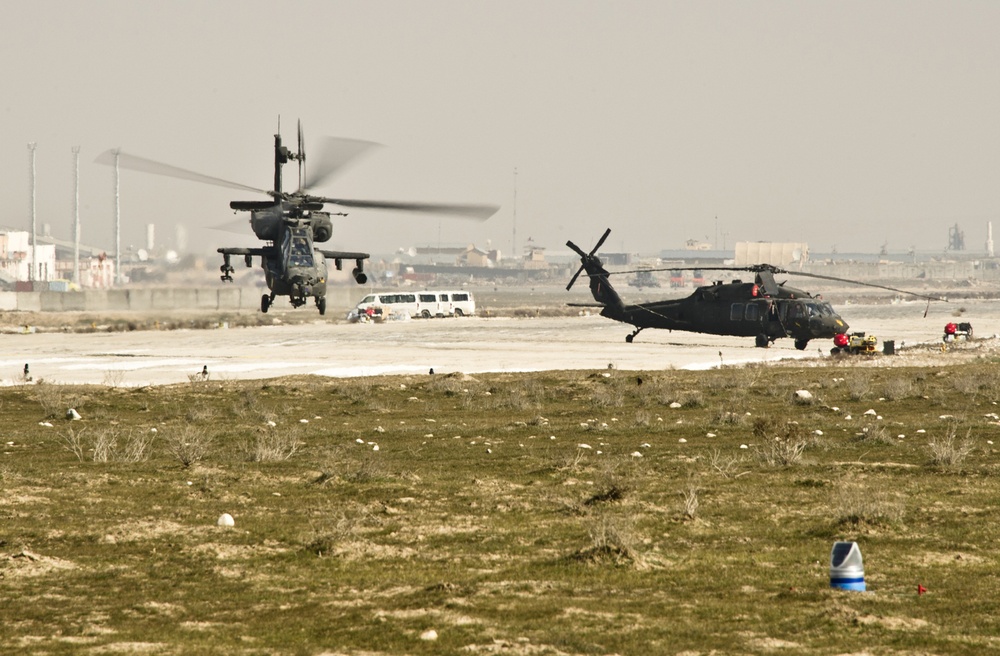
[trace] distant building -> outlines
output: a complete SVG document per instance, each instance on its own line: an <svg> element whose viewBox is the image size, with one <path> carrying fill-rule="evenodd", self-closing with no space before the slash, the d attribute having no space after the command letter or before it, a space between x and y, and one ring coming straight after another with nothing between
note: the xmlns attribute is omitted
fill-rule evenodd
<svg viewBox="0 0 1000 656"><path fill-rule="evenodd" d="M545 259L545 247L533 245L526 246L526 252L524 258L524 268L529 269L544 269L549 266Z"/></svg>
<svg viewBox="0 0 1000 656"><path fill-rule="evenodd" d="M31 235L26 231L0 232L0 269L6 278L12 281L37 281L42 282L56 279L56 267L55 246L51 244L44 244L36 243L34 250L31 245ZM38 260L37 264L32 262L33 249L37 256Z"/></svg>
<svg viewBox="0 0 1000 656"><path fill-rule="evenodd" d="M471 245L462 252L457 259L457 264L464 266L483 267L492 266L493 264L489 257L489 253L478 248L473 245Z"/></svg>
<svg viewBox="0 0 1000 656"><path fill-rule="evenodd" d="M764 263L784 267L803 264L809 260L809 249L807 243L755 242L738 242L735 246L734 266L744 266Z"/></svg>
<svg viewBox="0 0 1000 656"><path fill-rule="evenodd" d="M712 246L710 243L692 239L686 240L685 250L698 251L707 251L712 250Z"/></svg>

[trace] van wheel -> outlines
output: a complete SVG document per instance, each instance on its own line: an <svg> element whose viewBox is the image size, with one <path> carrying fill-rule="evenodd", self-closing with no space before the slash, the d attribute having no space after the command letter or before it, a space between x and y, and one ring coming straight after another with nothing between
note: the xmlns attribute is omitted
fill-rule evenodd
<svg viewBox="0 0 1000 656"><path fill-rule="evenodd" d="M425 319L429 319L433 315L426 309L421 312L421 317Z"/></svg>
<svg viewBox="0 0 1000 656"><path fill-rule="evenodd" d="M454 310L454 314L456 317L460 317L464 316L464 314L462 310L457 308Z"/></svg>

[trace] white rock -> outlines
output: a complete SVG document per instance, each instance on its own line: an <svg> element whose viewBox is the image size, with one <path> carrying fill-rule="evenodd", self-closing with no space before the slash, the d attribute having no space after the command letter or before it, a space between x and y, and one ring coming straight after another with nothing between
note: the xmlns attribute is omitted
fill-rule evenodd
<svg viewBox="0 0 1000 656"><path fill-rule="evenodd" d="M677 408L682 408L681 404L675 401L676 402L671 402L668 407L676 409Z"/></svg>
<svg viewBox="0 0 1000 656"><path fill-rule="evenodd" d="M380 433L384 433L386 431L385 430L382 426L378 425L374 430L374 432Z"/></svg>
<svg viewBox="0 0 1000 656"><path fill-rule="evenodd" d="M745 444L741 444L740 447L740 449L748 449L748 445Z"/></svg>
<svg viewBox="0 0 1000 656"><path fill-rule="evenodd" d="M275 423L272 419L265 423L270 427L276 427L276 421Z"/></svg>
<svg viewBox="0 0 1000 656"><path fill-rule="evenodd" d="M710 432L706 434L706 437L711 438L717 437L716 436L716 434Z"/></svg>
<svg viewBox="0 0 1000 656"><path fill-rule="evenodd" d="M807 390L798 390L794 392L794 396L795 400L800 401L809 401L813 399L812 393Z"/></svg>
<svg viewBox="0 0 1000 656"><path fill-rule="evenodd" d="M304 419L300 419L299 422L303 424L308 424L310 420L302 418Z"/></svg>
<svg viewBox="0 0 1000 656"><path fill-rule="evenodd" d="M78 420L82 419L81 415L73 408L69 408L66 413L66 418L70 420Z"/></svg>
<svg viewBox="0 0 1000 656"><path fill-rule="evenodd" d="M636 451L631 454L632 457L640 458L644 456L643 455L641 452L637 451Z"/></svg>
<svg viewBox="0 0 1000 656"><path fill-rule="evenodd" d="M223 527L233 527L235 524L234 518L228 513L224 513L217 519L217 525Z"/></svg>
<svg viewBox="0 0 1000 656"><path fill-rule="evenodd" d="M852 416L849 414L844 417L845 420L852 420Z"/></svg>
<svg viewBox="0 0 1000 656"><path fill-rule="evenodd" d="M375 444L372 448L373 451L379 451L379 445L377 444Z"/></svg>
<svg viewBox="0 0 1000 656"><path fill-rule="evenodd" d="M917 433L920 434L924 434L927 432L923 429L919 429L915 432Z"/></svg>
<svg viewBox="0 0 1000 656"><path fill-rule="evenodd" d="M359 444L364 444L365 442L363 439L359 438L358 437L355 441Z"/></svg>
<svg viewBox="0 0 1000 656"><path fill-rule="evenodd" d="M438 635L436 631L432 629L429 629L420 634L420 639L426 641L434 641L438 639Z"/></svg>
<svg viewBox="0 0 1000 656"><path fill-rule="evenodd" d="M823 431L819 429L816 429L813 433L814 435L821 436L823 435Z"/></svg>
<svg viewBox="0 0 1000 656"><path fill-rule="evenodd" d="M681 438L677 441L680 443L686 443L687 441L685 438Z"/></svg>
<svg viewBox="0 0 1000 656"><path fill-rule="evenodd" d="M591 449L593 448L589 445L585 443L580 443L579 445L578 443L578 448L585 449Z"/></svg>
<svg viewBox="0 0 1000 656"><path fill-rule="evenodd" d="M870 409L866 411L865 411L864 415L869 416L876 416L877 414L875 410L874 409Z"/></svg>

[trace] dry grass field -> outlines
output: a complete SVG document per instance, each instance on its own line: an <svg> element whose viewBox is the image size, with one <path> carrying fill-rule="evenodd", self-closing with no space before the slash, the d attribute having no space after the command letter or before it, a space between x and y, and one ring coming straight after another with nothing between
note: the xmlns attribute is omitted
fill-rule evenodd
<svg viewBox="0 0 1000 656"><path fill-rule="evenodd" d="M984 352L963 360L940 358L883 368L875 358L706 371L588 372L250 381L196 381L184 385L136 388L25 384L0 391L0 591L0 652L34 654L774 654L964 654L1000 651L998 584L1000 361ZM828 556L835 540L857 540L864 556L868 593L830 590ZM216 525L223 512L236 519L232 528ZM70 407L83 418L66 419Z"/></svg>

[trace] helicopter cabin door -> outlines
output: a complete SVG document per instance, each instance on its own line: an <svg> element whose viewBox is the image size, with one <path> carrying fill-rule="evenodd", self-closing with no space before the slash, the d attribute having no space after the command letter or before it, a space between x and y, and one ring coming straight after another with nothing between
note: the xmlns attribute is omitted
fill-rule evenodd
<svg viewBox="0 0 1000 656"><path fill-rule="evenodd" d="M785 309L784 304L768 299L763 301L764 305L761 315L763 334L773 337L781 336L785 336L784 321L783 313Z"/></svg>

